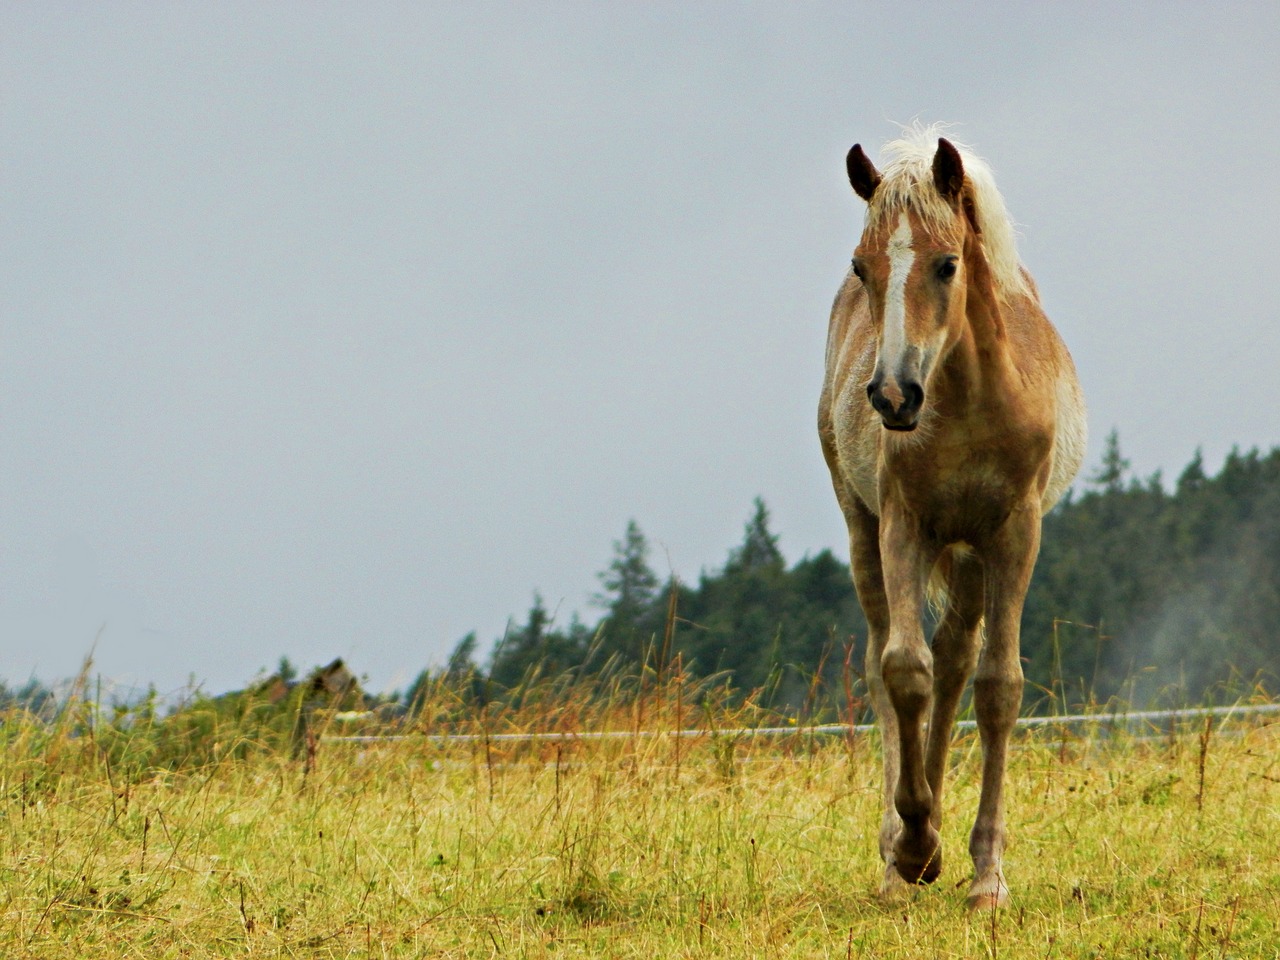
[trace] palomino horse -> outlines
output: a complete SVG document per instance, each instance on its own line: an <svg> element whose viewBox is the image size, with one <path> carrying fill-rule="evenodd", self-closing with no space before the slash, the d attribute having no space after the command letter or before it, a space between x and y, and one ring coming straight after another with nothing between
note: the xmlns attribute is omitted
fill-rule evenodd
<svg viewBox="0 0 1280 960"><path fill-rule="evenodd" d="M852 188L868 205L864 231L832 311L819 416L821 443L849 532L853 578L869 627L865 677L883 736L885 806L879 843L886 866L883 892L936 879L941 870L941 799L952 728L963 688L975 668L974 703L983 751L981 796L969 844L975 872L968 896L973 907L1002 905L1009 895L1002 869L1006 751L1021 703L1020 616L1039 545L1042 515L1060 498L1079 469L1085 442L1084 406L1072 359L1041 308L1036 286L1017 258L1010 221L985 163L919 125L885 147L886 167L880 174L857 144L846 158ZM925 595L945 603L930 649L921 626Z"/></svg>

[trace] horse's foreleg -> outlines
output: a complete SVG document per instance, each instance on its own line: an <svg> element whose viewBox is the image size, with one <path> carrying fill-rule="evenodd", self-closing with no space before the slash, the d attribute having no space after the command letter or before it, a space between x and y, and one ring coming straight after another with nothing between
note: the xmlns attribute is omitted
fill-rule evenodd
<svg viewBox="0 0 1280 960"><path fill-rule="evenodd" d="M944 558L947 602L943 617L934 634L933 643L934 688L925 764L926 778L933 795L932 825L940 830L944 781L951 742L951 734L963 689L974 669L979 649L984 595L982 564L974 557L953 553Z"/></svg>
<svg viewBox="0 0 1280 960"><path fill-rule="evenodd" d="M865 661L865 673L869 696L880 732L883 771L882 790L882 813L878 844L880 856L885 868L880 894L889 899L902 884L895 867L894 847L902 828L902 822L896 809L894 799L898 781L900 762L898 721L883 680L880 663L887 637L887 619L883 630L878 628L869 622L868 646Z"/></svg>
<svg viewBox="0 0 1280 960"><path fill-rule="evenodd" d="M892 504L886 504L880 524L880 552L890 619L889 635L880 663L882 678L898 724L899 768L893 802L903 825L893 848L895 870L906 880L915 883L933 882L941 871L940 837L932 822L933 796L925 772L923 727L931 708L933 681L933 656L924 638L920 617L925 576L937 554L924 547L910 518Z"/></svg>
<svg viewBox="0 0 1280 960"><path fill-rule="evenodd" d="M881 660L889 632L889 615L879 549L878 519L856 501L846 510L850 536L850 552L853 581L868 627L865 674L869 697L881 735L883 771L883 803L879 842L879 853L886 866L881 894L890 897L901 883L893 864L893 846L901 829L901 821L894 806L894 794L898 780L899 758L898 723L881 674Z"/></svg>
<svg viewBox="0 0 1280 960"><path fill-rule="evenodd" d="M987 637L977 667L974 685L974 702L983 751L982 785L978 811L969 843L976 873L968 895L972 908L1004 905L1009 895L1002 869L1004 842L1004 787L1008 742L1019 713L1023 689L1023 674L1019 657L1019 633L1023 605L1039 545L1040 519L1038 503L1029 503L1013 513L985 550Z"/></svg>

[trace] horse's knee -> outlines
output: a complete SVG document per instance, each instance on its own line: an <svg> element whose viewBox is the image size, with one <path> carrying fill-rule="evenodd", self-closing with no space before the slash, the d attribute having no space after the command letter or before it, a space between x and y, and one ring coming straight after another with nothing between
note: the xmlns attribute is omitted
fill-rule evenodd
<svg viewBox="0 0 1280 960"><path fill-rule="evenodd" d="M933 671L932 656L926 647L912 648L899 645L889 647L883 654L880 664L881 675L893 704L900 710L919 710L927 706L932 692L932 675Z"/></svg>
<svg viewBox="0 0 1280 960"><path fill-rule="evenodd" d="M997 673L981 671L975 677L975 691L984 694L987 698L995 700L1005 697L1012 692L1020 692L1024 684L1024 677L1021 669L1016 669Z"/></svg>
<svg viewBox="0 0 1280 960"><path fill-rule="evenodd" d="M1024 685L1022 671L1018 670L996 675L979 675L974 682L974 709L980 734L985 738L992 736L1005 737L1010 733L1016 722L1021 706Z"/></svg>

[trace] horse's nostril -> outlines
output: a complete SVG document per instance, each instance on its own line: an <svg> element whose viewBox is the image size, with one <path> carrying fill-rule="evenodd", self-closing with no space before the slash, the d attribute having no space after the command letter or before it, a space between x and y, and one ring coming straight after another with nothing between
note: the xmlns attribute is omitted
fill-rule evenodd
<svg viewBox="0 0 1280 960"><path fill-rule="evenodd" d="M924 392L922 386L918 383L914 382L910 382L904 385L905 398L901 408L904 412L918 410L922 406L924 398Z"/></svg>

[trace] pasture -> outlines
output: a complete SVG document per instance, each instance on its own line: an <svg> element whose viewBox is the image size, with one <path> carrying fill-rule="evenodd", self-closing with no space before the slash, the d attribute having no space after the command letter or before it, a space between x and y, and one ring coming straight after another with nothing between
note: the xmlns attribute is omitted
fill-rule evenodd
<svg viewBox="0 0 1280 960"><path fill-rule="evenodd" d="M0 955L9 958L147 957L910 958L1277 957L1280 946L1280 728L1274 714L1145 739L1043 729L1016 734L1009 764L1007 870L1016 883L1009 907L968 914L964 903L970 872L965 831L976 806L981 764L976 735L961 733L952 749L941 880L888 905L875 896L882 869L875 852L880 819L880 769L874 736L751 738L713 733L754 718L670 696L596 713L572 702L451 719L450 726L483 734L463 744L433 742L416 733L392 742L358 743L319 738L300 758L226 722L212 731L211 760L157 767L129 740L164 737L165 723L44 725L14 714L0 728ZM708 732L690 741L661 736L527 744L483 736L523 729L668 731L693 725ZM443 711L425 710L422 725L438 731Z"/></svg>

